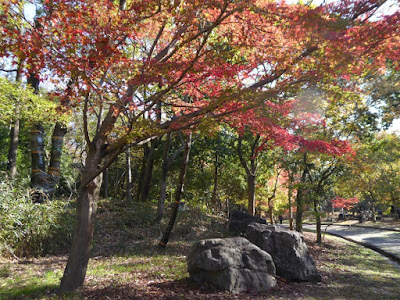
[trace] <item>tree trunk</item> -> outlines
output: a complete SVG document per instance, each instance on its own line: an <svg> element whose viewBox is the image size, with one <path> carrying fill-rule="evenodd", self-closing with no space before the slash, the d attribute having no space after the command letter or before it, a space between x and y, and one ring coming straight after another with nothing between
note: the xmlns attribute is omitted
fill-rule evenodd
<svg viewBox="0 0 400 300"><path fill-rule="evenodd" d="M48 174L52 176L52 180L50 180L51 184L45 188L51 200L53 196L56 188L56 184L60 181L59 180L61 173L60 168L61 164L61 160L63 145L63 141L64 137L67 132L67 128L62 124L57 122L53 131L52 139L50 163L48 169Z"/></svg>
<svg viewBox="0 0 400 300"><path fill-rule="evenodd" d="M295 230L299 232L302 232L302 221L303 207L303 203L302 198L301 191L299 188L296 198L296 205L297 209L296 214L296 223Z"/></svg>
<svg viewBox="0 0 400 300"><path fill-rule="evenodd" d="M60 177L60 168L63 144L63 139L67 131L66 127L57 122L53 132L52 139L51 157L49 165L48 172L46 174L45 161L44 139L43 134L44 130L42 124L36 124L31 131L31 149L32 167L31 184L32 188L36 190L32 197L34 202L39 203L43 202L45 198L52 199L55 189Z"/></svg>
<svg viewBox="0 0 400 300"><path fill-rule="evenodd" d="M168 154L170 146L171 138L171 133L169 133L168 132L166 141L164 145L163 153L163 157L162 172L160 182L160 195L158 203L157 211L155 221L158 223L160 223L163 217L164 208L165 204L166 196L167 184L167 180L169 164L169 159Z"/></svg>
<svg viewBox="0 0 400 300"><path fill-rule="evenodd" d="M221 211L222 209L220 200L218 198L218 194L217 196L218 190L218 173L219 163L218 158L218 154L216 151L215 155L214 168L214 178L213 191L211 201L216 211Z"/></svg>
<svg viewBox="0 0 400 300"><path fill-rule="evenodd" d="M187 167L189 160L189 156L191 147L192 133L189 133L186 138L186 142L181 169L179 179L176 190L175 195L175 201L171 217L167 227L159 243L160 247L166 247L175 222L177 216L180 203L184 188L184 184L186 175Z"/></svg>
<svg viewBox="0 0 400 300"><path fill-rule="evenodd" d="M15 178L15 177L17 173L17 155L19 142L20 120L18 119L19 113L19 107L17 106L15 110L16 119L15 119L13 124L10 129L10 144L8 153L7 166L7 170L11 179ZM17 83L21 83L21 67L22 63L20 62L17 67L16 75L15 79Z"/></svg>
<svg viewBox="0 0 400 300"><path fill-rule="evenodd" d="M20 123L19 119L16 119L13 124L10 130L10 144L8 154L7 166L7 170L9 173L10 178L14 179L17 173L17 155L19 140L19 133Z"/></svg>
<svg viewBox="0 0 400 300"><path fill-rule="evenodd" d="M316 222L317 239L317 243L320 244L322 243L322 239L321 222L321 217L318 210L318 203L317 199L314 199L314 210Z"/></svg>
<svg viewBox="0 0 400 300"><path fill-rule="evenodd" d="M274 220L273 216L274 206L272 202L272 199L268 199L268 215L270 220L270 224L273 225L275 223Z"/></svg>
<svg viewBox="0 0 400 300"><path fill-rule="evenodd" d="M37 124L32 127L31 133L31 139L30 143L31 147L31 187L35 190L32 196L32 200L36 203L40 203L44 201L45 192L43 189L43 183L50 179L47 174L45 168L45 163L44 140L43 136L44 130L42 124Z"/></svg>
<svg viewBox="0 0 400 300"><path fill-rule="evenodd" d="M255 215L255 192L256 176L252 174L248 174L247 177L247 184L248 202L248 213L253 216Z"/></svg>
<svg viewBox="0 0 400 300"><path fill-rule="evenodd" d="M258 144L260 137L258 134L251 148L250 161L250 168L247 164L243 156L242 149L242 138L240 135L238 141L238 146L237 150L239 157L241 163L246 172L247 178L247 183L248 205L248 213L253 216L255 215L255 191L256 177L256 173L257 167L255 159L255 150Z"/></svg>
<svg viewBox="0 0 400 300"><path fill-rule="evenodd" d="M87 269L93 236L95 217L102 179L102 175L98 176L86 185L84 185L86 178L90 177L97 172L101 162L101 155L100 146L96 149L90 149L88 154L83 172L82 183L79 189L77 200L77 221L74 231L72 245L68 259L66 268L60 284L60 291L65 292L74 290L82 285L84 281Z"/></svg>
<svg viewBox="0 0 400 300"><path fill-rule="evenodd" d="M147 158L146 163L144 178L142 190L142 195L141 193L140 199L143 203L147 201L150 190L154 164L154 151L157 146L158 143L158 139L154 139L156 140L152 140L150 146Z"/></svg>
<svg viewBox="0 0 400 300"><path fill-rule="evenodd" d="M305 190L304 184L306 183L307 179L308 170L307 159L307 154L305 151L303 158L304 168L301 179L300 180L300 186L298 189L296 199L297 212L296 213L296 231L301 232L302 232L302 223L303 207L304 203L303 202L303 198Z"/></svg>
<svg viewBox="0 0 400 300"><path fill-rule="evenodd" d="M128 203L131 203L132 201L132 195L131 191L132 187L132 176L131 161L130 152L129 148L125 151L126 157L126 164L127 174L126 193L126 199Z"/></svg>
<svg viewBox="0 0 400 300"><path fill-rule="evenodd" d="M136 201L137 201L141 200L141 196L143 192L143 187L145 179L146 169L146 164L149 153L149 146L146 144L144 144L143 147L143 155L141 167L138 180L138 187L136 197Z"/></svg>
<svg viewBox="0 0 400 300"><path fill-rule="evenodd" d="M293 176L290 172L289 174L288 191L288 195L289 213L288 211L289 217L289 229L292 230L293 230L293 221L292 204L292 188Z"/></svg>

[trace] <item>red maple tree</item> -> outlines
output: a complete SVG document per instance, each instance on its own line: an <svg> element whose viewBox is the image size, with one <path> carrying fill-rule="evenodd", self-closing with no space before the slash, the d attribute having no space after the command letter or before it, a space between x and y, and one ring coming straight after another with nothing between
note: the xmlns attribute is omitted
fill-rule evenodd
<svg viewBox="0 0 400 300"><path fill-rule="evenodd" d="M256 126L283 144L291 138L283 124L277 123L273 111L286 115L285 93L300 89L311 83L333 84L339 76L355 76L384 67L387 58L397 61L399 57L399 10L374 20L370 17L386 2L379 0L344 0L316 7L304 4L288 4L282 1L246 0L133 1L87 0L45 0L42 5L42 13L35 18L36 27L27 21L24 31L15 30L13 20L22 14L18 0L0 2L0 56L12 62L24 61L25 74L49 81L60 87L55 95L66 108L73 107L81 112L88 149L77 201L77 223L71 251L61 285L62 290L73 290L83 284L88 263L98 196L102 179L100 174L128 147L144 143L167 132L185 129L190 130L198 124L205 124L239 111L243 112L240 118L256 119L255 114L265 119ZM317 146L322 149L327 146L322 142ZM88 122L96 117L99 122Z"/></svg>

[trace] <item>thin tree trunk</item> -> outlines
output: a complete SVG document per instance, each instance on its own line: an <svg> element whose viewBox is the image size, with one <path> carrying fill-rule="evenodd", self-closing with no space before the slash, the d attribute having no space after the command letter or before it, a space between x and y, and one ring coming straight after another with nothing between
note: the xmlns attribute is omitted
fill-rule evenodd
<svg viewBox="0 0 400 300"><path fill-rule="evenodd" d="M248 204L248 213L253 216L255 215L255 190L256 180L256 176L252 174L248 174L247 177L247 184Z"/></svg>
<svg viewBox="0 0 400 300"><path fill-rule="evenodd" d="M68 259L66 268L60 284L60 291L65 292L74 290L83 284L86 274L93 237L95 217L102 179L101 174L85 185L86 178L89 178L96 173L101 161L101 155L100 146L96 149L91 149L88 154L83 172L82 183L79 188L77 200L77 216L76 225L74 231L72 245Z"/></svg>
<svg viewBox="0 0 400 300"><path fill-rule="evenodd" d="M143 189L144 180L146 172L146 165L147 159L149 152L149 146L146 144L144 144L143 147L143 154L141 167L138 180L138 187L136 197L136 201L142 200L141 199L141 197Z"/></svg>
<svg viewBox="0 0 400 300"><path fill-rule="evenodd" d="M321 222L321 217L318 210L318 202L316 198L314 200L314 210L316 222L317 238L317 243L320 244L322 243L322 239Z"/></svg>
<svg viewBox="0 0 400 300"><path fill-rule="evenodd" d="M146 202L148 198L149 192L150 194L151 181L153 172L154 162L154 155L155 147L156 149L158 143L158 139L154 139L156 140L152 140L150 146L147 158L145 172L143 184L141 198L139 199L143 202Z"/></svg>
<svg viewBox="0 0 400 300"><path fill-rule="evenodd" d="M305 190L304 185L306 183L308 171L307 160L307 153L304 153L304 157L303 159L304 165L304 169L300 182L300 186L298 189L296 199L297 212L296 213L296 231L301 232L302 232L302 225L303 207L304 203L303 202L303 198Z"/></svg>
<svg viewBox="0 0 400 300"><path fill-rule="evenodd" d="M158 203L157 211L155 221L158 223L160 223L163 217L164 208L165 204L166 196L167 185L167 181L169 162L168 154L170 146L171 138L171 134L170 131L167 135L166 141L164 145L163 154L163 158L162 171L160 183L160 195Z"/></svg>
<svg viewBox="0 0 400 300"><path fill-rule="evenodd" d="M214 168L214 178L213 191L211 201L217 211L221 211L222 209L221 203L217 196L218 190L218 173L219 163L218 158L218 154L216 151L215 155Z"/></svg>
<svg viewBox="0 0 400 300"><path fill-rule="evenodd" d="M15 113L16 119L15 119L13 124L10 129L10 144L8 153L7 166L7 170L11 179L15 178L15 177L17 173L17 157L19 141L20 121L18 118L19 114L19 107L16 107ZM16 82L20 84L21 78L21 67L22 63L19 63L17 68L16 75Z"/></svg>
<svg viewBox="0 0 400 300"><path fill-rule="evenodd" d="M126 157L126 164L127 174L126 193L126 198L128 203L131 203L132 201L132 195L131 191L132 187L132 176L131 161L130 152L129 148L125 151Z"/></svg>
<svg viewBox="0 0 400 300"><path fill-rule="evenodd" d="M10 144L8 154L7 166L7 170L9 173L10 178L14 179L17 173L17 156L19 140L19 133L20 123L19 119L16 119L11 127L10 132Z"/></svg>
<svg viewBox="0 0 400 300"><path fill-rule="evenodd" d="M293 179L293 175L289 170L288 194L289 213L289 229L292 230L293 230L293 220L292 203L292 187Z"/></svg>
<svg viewBox="0 0 400 300"><path fill-rule="evenodd" d="M169 237L172 231L177 216L180 203L183 192L187 168L189 160L189 156L191 147L192 133L188 133L186 138L186 142L181 169L178 183L175 194L175 201L171 217L167 227L159 243L160 247L166 247L169 240Z"/></svg>

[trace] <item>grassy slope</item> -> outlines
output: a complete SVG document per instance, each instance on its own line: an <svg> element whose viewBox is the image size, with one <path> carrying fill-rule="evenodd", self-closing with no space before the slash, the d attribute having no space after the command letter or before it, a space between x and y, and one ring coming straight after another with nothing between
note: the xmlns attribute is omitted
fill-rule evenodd
<svg viewBox="0 0 400 300"><path fill-rule="evenodd" d="M158 227L152 225L153 207L124 207L112 206L107 202L102 202L99 211L99 220L94 244L93 257L90 262L84 287L75 293L60 295L53 294L59 281L66 261L66 256L56 256L17 261L0 260L0 299L158 299L315 299L399 299L400 291L400 274L399 269L390 264L386 259L372 251L332 237L325 237L323 246L313 244L314 234L305 233L306 240L323 278L322 283L315 284L305 283L291 283L280 280L273 290L262 293L248 293L232 296L225 292L219 292L208 286L197 286L188 280L185 257L194 241L202 238L227 236L225 219L207 216L197 211L186 212L181 214L170 243L166 249L158 249L155 241L160 232Z"/></svg>

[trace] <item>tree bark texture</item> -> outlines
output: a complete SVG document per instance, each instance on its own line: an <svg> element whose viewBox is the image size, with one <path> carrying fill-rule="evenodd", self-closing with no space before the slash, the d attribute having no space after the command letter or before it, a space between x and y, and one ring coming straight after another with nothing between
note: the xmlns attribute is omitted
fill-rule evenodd
<svg viewBox="0 0 400 300"><path fill-rule="evenodd" d="M151 181L153 172L154 162L154 153L155 149L158 145L158 139L156 139L151 141L148 154L146 161L146 164L144 178L142 190L142 195L141 193L140 199L142 202L146 202L148 198L149 192L150 194Z"/></svg>
<svg viewBox="0 0 400 300"><path fill-rule="evenodd" d="M314 210L316 222L317 239L317 243L320 244L322 243L322 238L321 221L321 217L318 210L318 201L316 197L314 200Z"/></svg>
<svg viewBox="0 0 400 300"><path fill-rule="evenodd" d="M250 215L254 216L255 214L255 190L256 180L256 176L252 174L248 174L247 177L247 185L248 203L248 211Z"/></svg>
<svg viewBox="0 0 400 300"><path fill-rule="evenodd" d="M307 158L307 153L304 153L303 161L304 163L304 168L300 182L300 186L298 189L296 199L297 212L296 213L296 226L295 230L299 232L302 232L302 225L303 207L304 203L303 198L305 190L304 186L305 182L306 184L308 171Z"/></svg>
<svg viewBox="0 0 400 300"><path fill-rule="evenodd" d="M63 139L68 129L60 123L56 123L52 136L51 155L50 161L47 174L46 171L44 137L44 130L42 124L36 124L31 131L31 149L32 167L31 184L32 188L36 190L33 195L33 202L43 202L45 198L52 199L55 189L60 177L60 168L63 144Z"/></svg>
<svg viewBox="0 0 400 300"><path fill-rule="evenodd" d="M191 146L192 137L192 133L188 133L186 139L185 149L184 151L182 164L180 172L179 180L177 186L175 194L175 200L171 217L166 229L159 243L160 247L166 247L169 240L169 237L171 233L176 220L182 195L183 193L185 180L189 158Z"/></svg>
<svg viewBox="0 0 400 300"><path fill-rule="evenodd" d="M248 213L253 216L255 215L255 194L256 176L256 172L257 168L255 159L255 150L258 144L260 137L258 134L251 148L250 161L250 166L248 166L243 156L242 149L242 138L240 135L238 141L238 146L237 150L239 157L241 163L246 172L247 178L247 183L248 205Z"/></svg>
<svg viewBox="0 0 400 300"><path fill-rule="evenodd" d="M146 144L144 144L143 147L143 155L141 167L138 180L138 184L136 197L136 201L142 200L141 199L141 198L143 191L143 187L145 179L146 169L146 164L149 153L149 146Z"/></svg>
<svg viewBox="0 0 400 300"><path fill-rule="evenodd" d="M98 172L98 169L101 164L101 147L92 147L96 149L90 149L88 154L83 172L82 183L78 190L77 203L77 214L76 225L74 231L72 244L66 267L60 285L60 291L65 292L74 290L82 285L84 281L87 269L93 236L94 228L94 224L97 206L97 202L99 197L102 180L102 175L99 175L86 184L86 179L91 177Z"/></svg>

